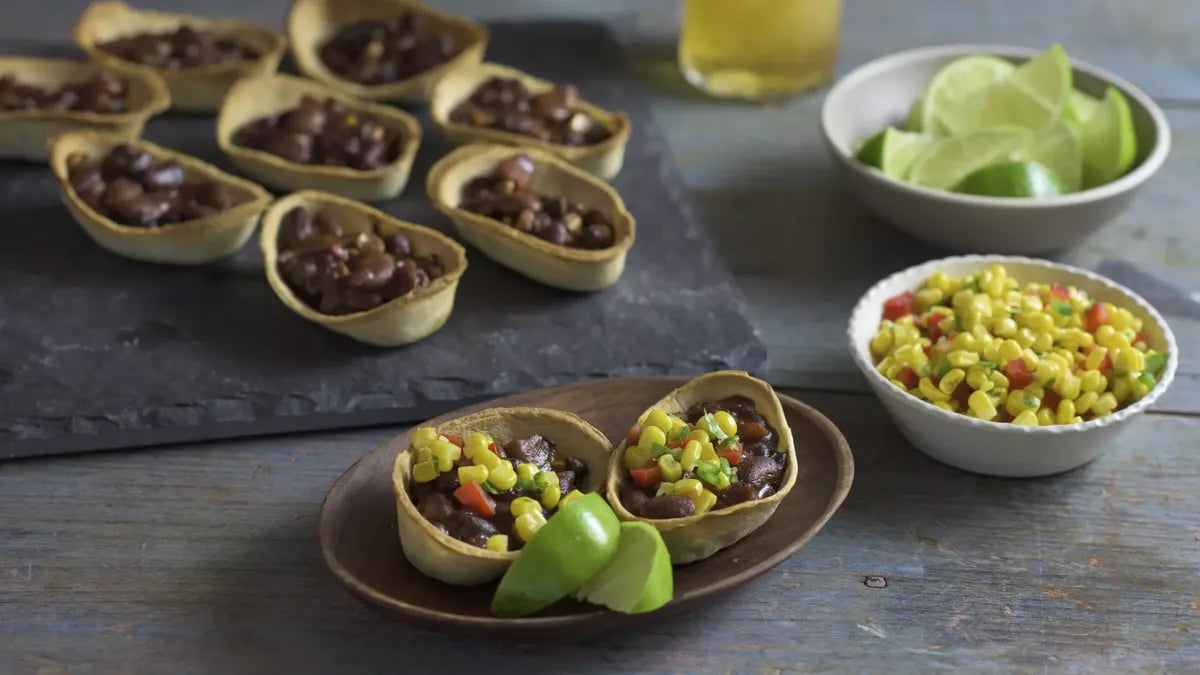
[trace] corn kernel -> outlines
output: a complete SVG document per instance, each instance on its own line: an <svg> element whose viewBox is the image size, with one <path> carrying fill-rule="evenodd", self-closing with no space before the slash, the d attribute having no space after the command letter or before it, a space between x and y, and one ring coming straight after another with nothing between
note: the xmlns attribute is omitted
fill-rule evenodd
<svg viewBox="0 0 1200 675"><path fill-rule="evenodd" d="M460 484L475 483L482 483L488 480L489 471L486 466L480 465L474 465L470 466L459 466L457 472Z"/></svg>
<svg viewBox="0 0 1200 675"><path fill-rule="evenodd" d="M636 445L626 447L624 458L624 462L626 469L631 470L644 468L650 463L651 459L650 449Z"/></svg>
<svg viewBox="0 0 1200 675"><path fill-rule="evenodd" d="M928 288L924 288L915 292L915 298L919 307L924 308L928 308L942 301L945 297L944 291L938 289Z"/></svg>
<svg viewBox="0 0 1200 675"><path fill-rule="evenodd" d="M539 469L535 463L520 463L516 467L518 479L529 482L533 480Z"/></svg>
<svg viewBox="0 0 1200 675"><path fill-rule="evenodd" d="M1063 399L1076 399L1080 397L1081 391L1081 379L1068 371L1063 376L1057 384L1056 390Z"/></svg>
<svg viewBox="0 0 1200 675"><path fill-rule="evenodd" d="M1107 379L1104 375L1097 370L1093 369L1089 369L1080 374L1081 382L1081 388L1084 392L1088 391L1100 393L1106 389L1108 384Z"/></svg>
<svg viewBox="0 0 1200 675"><path fill-rule="evenodd" d="M1132 315L1127 309L1120 308L1110 309L1109 318L1109 323L1115 330L1119 331L1132 328L1134 319ZM1107 307L1111 306L1106 303Z"/></svg>
<svg viewBox="0 0 1200 675"><path fill-rule="evenodd" d="M933 405L948 412L955 412L955 407L948 401L934 401Z"/></svg>
<svg viewBox="0 0 1200 675"><path fill-rule="evenodd" d="M974 352L962 350L956 350L950 352L947 357L952 366L959 368L966 368L978 363L980 360L979 354Z"/></svg>
<svg viewBox="0 0 1200 675"><path fill-rule="evenodd" d="M971 414L976 417L986 420L991 420L997 415L997 411L990 398L984 391L975 391L968 397L968 406Z"/></svg>
<svg viewBox="0 0 1200 675"><path fill-rule="evenodd" d="M1098 416L1103 416L1109 414L1117 408L1118 404L1117 399L1112 392L1105 392L1099 396L1095 403L1092 404L1091 409L1092 414Z"/></svg>
<svg viewBox="0 0 1200 675"><path fill-rule="evenodd" d="M665 432L672 430L673 425L668 414L664 411L658 408L654 408L647 416L646 422L646 426L655 427ZM664 442L665 440L665 433L664 434Z"/></svg>
<svg viewBox="0 0 1200 675"><path fill-rule="evenodd" d="M430 446L430 450L440 472L447 472L453 469L455 463L461 458L462 452L461 448L446 440L439 439Z"/></svg>
<svg viewBox="0 0 1200 675"><path fill-rule="evenodd" d="M724 473L720 473L717 477L717 484L714 486L716 491L722 491L728 488L731 483L729 477Z"/></svg>
<svg viewBox="0 0 1200 675"><path fill-rule="evenodd" d="M542 513L542 508L538 500L525 496L514 498L510 505L510 511L514 518L532 512Z"/></svg>
<svg viewBox="0 0 1200 675"><path fill-rule="evenodd" d="M416 451L416 457L415 461L420 462L429 461L433 459L432 452L429 447L422 447Z"/></svg>
<svg viewBox="0 0 1200 675"><path fill-rule="evenodd" d="M1022 348L1027 348L1031 346L1035 339L1035 333L1026 327L1023 327L1018 330L1015 338L1016 340Z"/></svg>
<svg viewBox="0 0 1200 675"><path fill-rule="evenodd" d="M553 509L559 504L562 497L561 488L558 484L548 485L542 492L540 496L540 504L548 510Z"/></svg>
<svg viewBox="0 0 1200 675"><path fill-rule="evenodd" d="M560 499L557 507L560 512L563 509L573 501L584 495L579 489L573 489Z"/></svg>
<svg viewBox="0 0 1200 675"><path fill-rule="evenodd" d="M674 495L674 483L665 481L662 481L658 487L655 496Z"/></svg>
<svg viewBox="0 0 1200 675"><path fill-rule="evenodd" d="M1026 409L1019 412L1012 420L1012 424L1024 426L1039 426L1038 415L1031 410Z"/></svg>
<svg viewBox="0 0 1200 675"><path fill-rule="evenodd" d="M702 429L696 428L689 432L686 438L687 442L694 440L700 442L701 444L709 442L710 439L708 433Z"/></svg>
<svg viewBox="0 0 1200 675"><path fill-rule="evenodd" d="M662 473L663 480L673 482L678 480L682 477L683 469L679 461L669 454L664 454L658 458L658 465Z"/></svg>
<svg viewBox="0 0 1200 675"><path fill-rule="evenodd" d="M894 360L889 356L888 356L881 359L875 367L877 371L886 376L888 371L891 366L896 365Z"/></svg>
<svg viewBox="0 0 1200 675"><path fill-rule="evenodd" d="M995 389L1002 389L1007 390L1010 384L1008 379L1004 374L997 370L990 370L987 375L988 379Z"/></svg>
<svg viewBox="0 0 1200 675"><path fill-rule="evenodd" d="M1013 390L1008 393L1005 402L1005 410L1011 415L1015 417L1032 406L1025 405L1025 396L1022 390Z"/></svg>
<svg viewBox="0 0 1200 675"><path fill-rule="evenodd" d="M1036 415L1040 426L1052 426L1055 422L1055 418L1054 413L1047 407L1038 408Z"/></svg>
<svg viewBox="0 0 1200 675"><path fill-rule="evenodd" d="M1096 402L1099 397L1097 393L1093 391L1090 391L1084 392L1075 400L1076 413L1081 414L1088 413L1091 409L1092 405Z"/></svg>
<svg viewBox="0 0 1200 675"><path fill-rule="evenodd" d="M717 411L713 416L718 426L727 436L731 436L737 434L738 428L737 422L731 414L725 411Z"/></svg>
<svg viewBox="0 0 1200 675"><path fill-rule="evenodd" d="M1054 336L1049 332L1038 332L1030 346L1035 352L1043 353L1052 350L1054 343Z"/></svg>
<svg viewBox="0 0 1200 675"><path fill-rule="evenodd" d="M948 396L952 394L957 387L965 378L966 374L964 370L959 368L955 368L948 371L940 380L938 384L938 389L944 394Z"/></svg>
<svg viewBox="0 0 1200 675"><path fill-rule="evenodd" d="M552 485L559 485L560 481L556 472L552 471L540 471L534 478L534 484L538 490L543 490Z"/></svg>
<svg viewBox="0 0 1200 675"><path fill-rule="evenodd" d="M498 534L489 537L486 542L486 546L487 550L497 552L508 552L508 535Z"/></svg>
<svg viewBox="0 0 1200 675"><path fill-rule="evenodd" d="M706 490L702 490L700 495L693 499L695 506L695 514L701 514L710 511L717 501L717 497L713 492Z"/></svg>
<svg viewBox="0 0 1200 675"><path fill-rule="evenodd" d="M949 292L956 289L956 284L944 273L939 271L930 275L925 285L929 288L934 288L945 292Z"/></svg>
<svg viewBox="0 0 1200 675"><path fill-rule="evenodd" d="M1111 388L1111 392L1115 397L1117 401L1122 402L1128 401L1132 397L1133 389L1129 377L1114 377L1112 383Z"/></svg>
<svg viewBox="0 0 1200 675"><path fill-rule="evenodd" d="M1143 353L1135 348L1120 348L1115 350L1112 361L1115 369L1129 373L1139 373L1145 369L1145 362Z"/></svg>
<svg viewBox="0 0 1200 675"><path fill-rule="evenodd" d="M1096 343L1105 347L1111 347L1113 341L1116 337L1116 329L1110 325L1105 324L1097 327L1094 333Z"/></svg>
<svg viewBox="0 0 1200 675"><path fill-rule="evenodd" d="M494 471L501 463L501 458L494 451L493 453L490 449L485 451L477 453L476 457L472 458L475 463L486 466L490 471Z"/></svg>
<svg viewBox="0 0 1200 675"><path fill-rule="evenodd" d="M694 501L704 489L703 485L698 479L692 478L686 478L675 482L674 494L688 497Z"/></svg>
<svg viewBox="0 0 1200 675"><path fill-rule="evenodd" d="M700 458L702 448L702 444L694 440L689 440L683 447L680 453L680 457L679 462L683 470L689 472L694 470L696 465Z"/></svg>
<svg viewBox="0 0 1200 675"><path fill-rule="evenodd" d="M1070 400L1061 400L1058 405L1056 413L1056 422L1059 424L1070 424L1072 419L1076 417L1076 408L1074 402Z"/></svg>
<svg viewBox="0 0 1200 675"><path fill-rule="evenodd" d="M1036 367L1033 374L1034 380L1044 386L1053 386L1049 382L1058 378L1061 374L1061 366L1055 361L1048 359L1044 359L1039 362Z"/></svg>
<svg viewBox="0 0 1200 675"><path fill-rule="evenodd" d="M1016 340L1010 339L1006 339L999 347L999 353L1000 361L1004 363L1015 360L1022 357L1022 347Z"/></svg>
<svg viewBox="0 0 1200 675"><path fill-rule="evenodd" d="M481 433L471 433L464 441L464 451L466 456L474 460L482 453L486 452L491 454L490 445L493 440Z"/></svg>
<svg viewBox="0 0 1200 675"><path fill-rule="evenodd" d="M526 513L518 517L514 521L514 529L518 537L527 542L531 540L536 534L546 523L546 519L540 511Z"/></svg>
<svg viewBox="0 0 1200 675"><path fill-rule="evenodd" d="M431 460L427 461L419 462L412 466L412 472L413 480L419 483L426 483L437 479L440 473L435 462Z"/></svg>
<svg viewBox="0 0 1200 675"><path fill-rule="evenodd" d="M711 442L706 442L701 445L700 460L703 461L718 461L718 456L715 451L715 449Z"/></svg>
<svg viewBox="0 0 1200 675"><path fill-rule="evenodd" d="M988 390L992 386L986 370L978 366L973 366L966 371L966 376L965 380L972 389L981 390L979 389Z"/></svg>
<svg viewBox="0 0 1200 675"><path fill-rule="evenodd" d="M502 460L499 465L489 470L488 483L498 490L502 491L506 491L514 487L517 481L517 476L511 462L507 460Z"/></svg>
<svg viewBox="0 0 1200 675"><path fill-rule="evenodd" d="M934 385L929 377L922 377L919 382L918 389L922 396L928 400L933 402L940 401L945 401L949 399L948 395L940 391L938 387Z"/></svg>
<svg viewBox="0 0 1200 675"><path fill-rule="evenodd" d="M414 431L410 438L410 442L413 447L418 449L426 447L430 445L438 439L438 433L433 427L421 427Z"/></svg>
<svg viewBox="0 0 1200 675"><path fill-rule="evenodd" d="M639 437L638 446L650 451L655 444L665 446L667 442L665 431L657 426L644 426Z"/></svg>

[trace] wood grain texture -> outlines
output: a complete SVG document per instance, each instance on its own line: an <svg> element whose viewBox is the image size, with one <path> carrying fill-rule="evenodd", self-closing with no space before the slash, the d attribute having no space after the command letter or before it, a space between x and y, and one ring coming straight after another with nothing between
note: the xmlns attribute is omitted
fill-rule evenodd
<svg viewBox="0 0 1200 675"><path fill-rule="evenodd" d="M846 389L847 394L799 393L842 427L856 453L856 484L844 507L821 534L791 560L708 608L629 635L555 647L454 639L414 630L358 603L325 570L314 538L316 510L325 490L345 468L397 428L0 464L0 672L452 672L477 668L483 658L498 672L535 672L554 662L569 672L926 672L961 669L977 672L1191 672L1200 668L1200 420L1194 415L1150 414L1136 422L1119 447L1083 469L1050 479L1013 481L975 477L937 465L904 442L851 370L841 337L851 303L875 278L938 254L870 219L832 182L815 128L820 95L766 108L708 102L684 86L673 64L676 1L441 0L438 5L482 17L546 15L601 18L621 36L643 81L656 91L655 110L696 197L699 214L717 233L771 352L771 377L797 386ZM1060 39L1072 54L1130 78L1166 105L1176 138L1171 158L1130 210L1068 258L1131 285L1165 312L1185 350L1180 376L1160 410L1200 413L1199 233L1194 226L1200 178L1200 45L1191 34L1200 21L1200 4L1187 0L1135 3L1124 0L848 0L841 71L892 50L922 44L974 40L1043 46ZM63 41L84 0L45 0L0 26L4 41ZM157 7L280 22L284 0L238 3L228 0L159 0Z"/></svg>
<svg viewBox="0 0 1200 675"><path fill-rule="evenodd" d="M419 631L358 603L326 571L315 541L316 511L326 489L346 467L396 429L183 447L157 452L120 452L0 465L0 672L159 672L389 672L472 667L485 652L501 672L531 671L550 661L570 663L569 671L776 672L780 670L922 671L958 667L997 673L1069 666L1078 670L1189 669L1200 662L1200 583L1196 562L1200 557L1200 461L1194 453L1200 420L1154 414L1135 422L1125 443L1092 465L1058 478L1016 481L975 477L935 464L900 440L876 401L859 395L799 395L838 423L856 453L856 483L845 504L821 534L783 565L705 608L626 635L559 647L484 642ZM865 586L867 575L886 577L886 589Z"/></svg>

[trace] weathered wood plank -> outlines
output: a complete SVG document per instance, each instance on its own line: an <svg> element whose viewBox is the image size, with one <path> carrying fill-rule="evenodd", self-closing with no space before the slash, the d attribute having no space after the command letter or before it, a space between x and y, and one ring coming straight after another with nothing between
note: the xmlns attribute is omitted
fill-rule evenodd
<svg viewBox="0 0 1200 675"><path fill-rule="evenodd" d="M323 568L314 540L316 510L325 489L345 467L393 429L0 464L0 672L179 672L246 672L283 668L297 673L466 670L485 653L499 672L528 672L550 663L565 663L569 671L774 672L778 669L919 670L960 667L993 672L1064 667L1082 670L1185 669L1200 663L1198 554L1200 550L1200 463L1193 450L1200 419L1153 415L1137 422L1123 444L1087 468L1053 479L1020 481L979 478L939 466L899 440L876 401L860 395L804 395L842 427L856 453L857 481L843 509L813 542L785 564L702 612L675 619L637 635L611 636L580 645L530 647L476 642L416 631L357 604ZM885 590L864 586L866 574L886 577Z"/></svg>

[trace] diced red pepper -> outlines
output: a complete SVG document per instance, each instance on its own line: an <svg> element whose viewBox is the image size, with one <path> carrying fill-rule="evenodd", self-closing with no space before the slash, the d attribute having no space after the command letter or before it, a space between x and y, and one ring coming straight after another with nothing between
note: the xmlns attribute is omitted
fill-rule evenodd
<svg viewBox="0 0 1200 675"><path fill-rule="evenodd" d="M458 501L484 518L491 518L495 513L495 504L491 497L485 493L479 483L469 482L456 489L453 494Z"/></svg>
<svg viewBox="0 0 1200 675"><path fill-rule="evenodd" d="M884 301L883 310L883 317L893 321L902 317L913 313L912 307L914 295L911 291L906 291Z"/></svg>
<svg viewBox="0 0 1200 675"><path fill-rule="evenodd" d="M737 466L741 461L743 453L743 446L739 442L736 446L722 449L716 451L717 455L726 459L730 465Z"/></svg>
<svg viewBox="0 0 1200 675"><path fill-rule="evenodd" d="M1149 339L1147 335L1143 332L1138 332L1135 336L1133 343L1136 344L1140 342L1148 346L1149 344Z"/></svg>
<svg viewBox="0 0 1200 675"><path fill-rule="evenodd" d="M1097 301L1087 310L1084 317L1086 329L1090 332L1095 332L1099 326L1107 324L1109 321L1107 311L1102 303Z"/></svg>
<svg viewBox="0 0 1200 675"><path fill-rule="evenodd" d="M907 389L914 389L918 384L920 379L917 373L908 366L904 366L897 375L897 379L904 384Z"/></svg>
<svg viewBox="0 0 1200 675"><path fill-rule="evenodd" d="M1052 389L1046 388L1042 400L1042 405L1053 411L1057 411L1058 406L1061 401L1061 397L1057 392Z"/></svg>
<svg viewBox="0 0 1200 675"><path fill-rule="evenodd" d="M931 355L932 351L932 345L927 345L923 347L923 351L927 357Z"/></svg>
<svg viewBox="0 0 1200 675"><path fill-rule="evenodd" d="M442 434L448 441L457 446L461 448L465 444L461 436L456 434Z"/></svg>
<svg viewBox="0 0 1200 675"><path fill-rule="evenodd" d="M681 448L686 444L686 438L674 441L668 443L666 447L670 449L674 449Z"/></svg>
<svg viewBox="0 0 1200 675"><path fill-rule="evenodd" d="M739 422L737 434L740 440L751 442L756 442L766 437L770 432L766 426L752 421L747 421L743 422Z"/></svg>
<svg viewBox="0 0 1200 675"><path fill-rule="evenodd" d="M1067 287L1057 283L1051 283L1049 294L1053 297L1065 300L1069 300L1070 296L1069 291Z"/></svg>
<svg viewBox="0 0 1200 675"><path fill-rule="evenodd" d="M1005 423L1011 422L1015 418L1006 410L1003 409L999 411L998 421Z"/></svg>
<svg viewBox="0 0 1200 675"><path fill-rule="evenodd" d="M655 487L662 482L662 472L660 467L656 466L646 468L630 470L631 476L636 486L642 488Z"/></svg>
<svg viewBox="0 0 1200 675"><path fill-rule="evenodd" d="M1099 365L1098 370L1103 373L1106 373L1112 370L1112 366L1111 353L1106 353L1102 359Z"/></svg>
<svg viewBox="0 0 1200 675"><path fill-rule="evenodd" d="M972 388L964 381L958 384L952 395L953 399L959 402L962 410L967 410L969 407L969 398L972 392Z"/></svg>
<svg viewBox="0 0 1200 675"><path fill-rule="evenodd" d="M500 450L494 441L489 444L488 447L490 451L498 456L503 456Z"/></svg>
<svg viewBox="0 0 1200 675"><path fill-rule="evenodd" d="M936 344L943 333L938 324L946 317L943 313L935 312L930 314L928 321L928 326L929 338L933 344Z"/></svg>
<svg viewBox="0 0 1200 675"><path fill-rule="evenodd" d="M627 433L626 444L628 446L636 445L640 438L641 427L636 424L631 426Z"/></svg>
<svg viewBox="0 0 1200 675"><path fill-rule="evenodd" d="M1021 389L1027 386L1032 380L1032 373L1030 373L1023 359L1018 358L1011 360L1004 364L1003 369L1008 380L1009 380L1009 390Z"/></svg>

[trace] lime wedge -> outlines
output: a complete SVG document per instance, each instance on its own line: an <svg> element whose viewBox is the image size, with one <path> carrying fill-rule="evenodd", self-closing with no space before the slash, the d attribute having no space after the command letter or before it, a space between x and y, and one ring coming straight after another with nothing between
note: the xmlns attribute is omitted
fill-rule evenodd
<svg viewBox="0 0 1200 675"><path fill-rule="evenodd" d="M1029 149L1023 154L1023 158L1038 163L1051 171L1057 177L1062 191L1073 192L1080 189L1082 177L1082 152L1078 133L1074 127L1063 121L1057 121L1046 128L1034 134Z"/></svg>
<svg viewBox="0 0 1200 675"><path fill-rule="evenodd" d="M1080 127L1083 163L1083 186L1087 188L1099 186L1119 178L1133 165L1137 152L1137 145L1131 113L1126 99L1117 89L1109 87L1102 102L1091 116Z"/></svg>
<svg viewBox="0 0 1200 675"><path fill-rule="evenodd" d="M1058 179L1050 169L1040 163L1024 161L995 164L978 169L967 176L953 189L957 192L995 197L1047 197L1063 194L1063 189Z"/></svg>
<svg viewBox="0 0 1200 675"><path fill-rule="evenodd" d="M908 181L934 189L951 189L969 174L980 168L991 164L1019 159L1019 154L1030 146L1032 135L1029 131L1017 128L993 128L979 131L938 141L915 160L909 172Z"/></svg>
<svg viewBox="0 0 1200 675"><path fill-rule="evenodd" d="M978 102L979 94L997 83L1008 79L1016 69L1009 61L990 56L969 56L954 60L945 66L934 76L925 92L910 111L908 125L911 130L947 136L954 129L944 124L942 117L943 111L950 111L952 117L968 115Z"/></svg>
<svg viewBox="0 0 1200 675"><path fill-rule="evenodd" d="M937 118L951 133L956 134L998 126L1012 125L1034 130L1043 128L1062 118L1068 106L1068 100L1072 87L1072 73L1069 61L1061 46L1055 45L1015 69L1010 76L999 81L982 91L977 91L954 105L944 105L936 111ZM926 105L926 117L930 115L928 99Z"/></svg>
<svg viewBox="0 0 1200 675"><path fill-rule="evenodd" d="M1100 105L1101 101L1094 97L1078 90L1073 90L1069 97L1069 119L1081 123L1087 121Z"/></svg>
<svg viewBox="0 0 1200 675"><path fill-rule="evenodd" d="M882 170L886 174L898 179L903 179L914 160L935 141L934 137L926 134L901 131L891 127L887 127L867 140L855 155L858 160Z"/></svg>
<svg viewBox="0 0 1200 675"><path fill-rule="evenodd" d="M605 566L616 552L621 530L617 517L603 497L594 492L577 498L554 514L525 546L502 578L491 603L492 613L502 616L523 616L538 611L573 593Z"/></svg>
<svg viewBox="0 0 1200 675"><path fill-rule="evenodd" d="M911 132L925 132L923 119L924 115L924 94L920 94L913 102L906 117L904 124L904 129ZM932 129L927 133L933 133Z"/></svg>
<svg viewBox="0 0 1200 675"><path fill-rule="evenodd" d="M578 598L623 613L641 613L655 610L666 604L673 597L673 575L669 553L658 531L651 525L641 522L622 522L619 543L616 553L604 568L584 584L577 594Z"/></svg>

